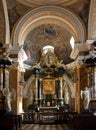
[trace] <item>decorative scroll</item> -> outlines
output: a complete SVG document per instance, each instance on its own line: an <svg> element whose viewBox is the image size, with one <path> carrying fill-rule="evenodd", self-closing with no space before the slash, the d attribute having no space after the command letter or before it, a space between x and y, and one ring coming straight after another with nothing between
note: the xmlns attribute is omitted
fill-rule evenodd
<svg viewBox="0 0 96 130"><path fill-rule="evenodd" d="M43 94L55 94L55 80L53 79L47 79L43 80Z"/></svg>

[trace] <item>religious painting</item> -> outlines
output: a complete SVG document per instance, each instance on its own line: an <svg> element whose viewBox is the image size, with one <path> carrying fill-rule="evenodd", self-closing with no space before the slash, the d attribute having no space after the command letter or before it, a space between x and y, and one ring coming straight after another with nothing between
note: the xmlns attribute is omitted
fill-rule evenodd
<svg viewBox="0 0 96 130"><path fill-rule="evenodd" d="M43 94L55 94L55 80L53 79L47 79L43 80Z"/></svg>

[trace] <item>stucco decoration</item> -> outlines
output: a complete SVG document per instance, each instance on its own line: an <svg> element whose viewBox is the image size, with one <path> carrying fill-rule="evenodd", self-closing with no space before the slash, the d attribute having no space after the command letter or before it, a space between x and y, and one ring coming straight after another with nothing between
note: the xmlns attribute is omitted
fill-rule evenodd
<svg viewBox="0 0 96 130"><path fill-rule="evenodd" d="M64 29L59 26L52 24L46 24L39 26L31 31L26 38L24 43L23 48L24 49L26 53L28 58L24 63L31 65L33 65L41 61L40 60L42 54L42 50L44 46L49 45L53 46L54 47L54 51L57 56L59 61L65 61L62 63L66 64L71 62L72 60L71 61L70 56L72 49L72 48L70 44L70 42L71 34Z"/></svg>
<svg viewBox="0 0 96 130"><path fill-rule="evenodd" d="M60 26L69 32L70 32L71 35L75 38L76 42L79 41L82 43L86 42L85 41L85 27L83 23L76 14L73 13L67 9L54 6L42 6L44 7L40 7L36 9L29 11L26 15L25 14L22 18L18 23L15 29L14 30L12 37L13 39L13 45L16 46L16 44L19 44L19 46L24 44L25 39L29 33L30 31L39 26L43 24L47 24L49 23L53 24L53 23L59 26Z"/></svg>
<svg viewBox="0 0 96 130"><path fill-rule="evenodd" d="M88 30L88 39L91 40L96 40L96 16L95 18L96 14L96 0L91 0L90 8L89 17Z"/></svg>
<svg viewBox="0 0 96 130"><path fill-rule="evenodd" d="M41 0L16 0L19 2L25 5L30 7L34 4L41 5L55 5L53 4L57 5L60 4L69 5L74 3L80 0L47 0L49 1Z"/></svg>
<svg viewBox="0 0 96 130"><path fill-rule="evenodd" d="M65 6L67 6L76 13L77 13L80 18L82 19L85 24L86 28L88 24L89 8L90 4L90 0L51 0L47 1L43 0L45 1L41 0L13 0L15 1L11 0L7 0L6 2L7 2L8 13L9 15L11 30L13 26L20 17L21 16L23 16L26 12L27 11L28 11L30 7L31 11L32 9L36 8L41 5L45 5L49 6L50 5L54 5L61 6L65 8ZM33 4L34 3L36 4Z"/></svg>

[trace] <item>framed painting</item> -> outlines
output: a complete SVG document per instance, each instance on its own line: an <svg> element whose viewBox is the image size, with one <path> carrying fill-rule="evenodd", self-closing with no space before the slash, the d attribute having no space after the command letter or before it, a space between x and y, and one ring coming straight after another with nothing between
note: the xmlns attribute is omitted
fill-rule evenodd
<svg viewBox="0 0 96 130"><path fill-rule="evenodd" d="M55 94L55 80L53 79L44 79L43 82L43 94Z"/></svg>

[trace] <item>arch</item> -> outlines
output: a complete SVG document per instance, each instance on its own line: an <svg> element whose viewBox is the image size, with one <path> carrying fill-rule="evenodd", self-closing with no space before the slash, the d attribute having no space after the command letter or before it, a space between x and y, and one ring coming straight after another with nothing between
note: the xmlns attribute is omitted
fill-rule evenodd
<svg viewBox="0 0 96 130"><path fill-rule="evenodd" d="M18 1L27 6L32 7L34 5L32 4L43 5L54 5L55 2L55 5L62 4L64 4L66 7L66 5L70 5L78 1L79 0L51 0L47 1L43 0L27 0L29 1L25 0L18 0Z"/></svg>
<svg viewBox="0 0 96 130"><path fill-rule="evenodd" d="M8 44L10 43L10 28L8 15L7 2L3 0L2 1L4 13L5 23L5 31L6 29L5 34L6 32L5 37L5 43Z"/></svg>
<svg viewBox="0 0 96 130"><path fill-rule="evenodd" d="M69 32L71 33L71 34L74 38L76 42L79 42L84 43L85 41L85 35L86 30L84 25L80 18L74 13L66 8L64 8L53 6L43 6L32 10L25 14L19 21L15 27L12 33L12 35L11 39L14 47L17 46L22 46L24 43L26 37L32 29L33 29L43 24L49 24L47 23L55 24L64 28ZM70 90L74 98L75 91L74 86L70 79L66 76L64 74L64 80L68 81L69 87L70 85ZM27 92L30 85L34 79L34 77L30 77L26 84L26 87L24 89L24 95L22 96L26 97L27 96Z"/></svg>
<svg viewBox="0 0 96 130"><path fill-rule="evenodd" d="M33 74L31 77L30 75L30 77L26 82L26 84L23 90L23 98L26 98L27 96L28 90L33 81L34 81L35 77Z"/></svg>
<svg viewBox="0 0 96 130"><path fill-rule="evenodd" d="M71 93L71 97L74 98L75 96L75 89L74 84L71 80L67 75L68 74L64 74L63 76L63 80L66 81L66 82L68 85Z"/></svg>
<svg viewBox="0 0 96 130"><path fill-rule="evenodd" d="M96 28L95 30L96 26L96 17L93 16L96 14L96 7L95 9L96 5L96 1L95 0L91 0L90 2L91 4L90 5L90 9L88 23L88 39L91 40L95 40L96 38Z"/></svg>
<svg viewBox="0 0 96 130"><path fill-rule="evenodd" d="M84 43L85 41L85 27L83 23L79 17L71 11L65 8L58 7L54 6L42 6L44 7L39 7L35 9L30 11L22 17L20 21L19 21L14 29L13 33L12 34L12 40L13 46L18 46L18 45L20 46L24 44L24 41L26 37L32 29L37 28L35 27L39 26L43 24L47 24L50 23L55 24L64 28L69 32L70 32L73 37L74 37L76 42L79 42Z"/></svg>

